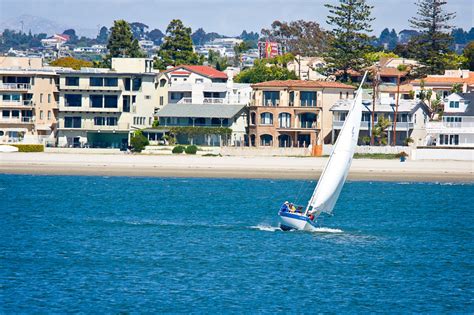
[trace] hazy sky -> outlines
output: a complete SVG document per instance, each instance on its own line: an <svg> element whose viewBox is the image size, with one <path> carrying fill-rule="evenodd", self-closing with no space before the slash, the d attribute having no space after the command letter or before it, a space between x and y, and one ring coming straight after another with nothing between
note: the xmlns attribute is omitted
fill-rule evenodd
<svg viewBox="0 0 474 315"><path fill-rule="evenodd" d="M171 19L178 18L194 30L199 27L203 27L207 32L214 31L227 35L238 35L243 29L256 31L260 31L262 27L267 27L276 19L287 21L299 19L314 20L326 27L325 20L328 12L323 3L336 3L337 0L161 0L0 0L0 22L4 22L11 18L25 14L47 18L62 25L79 29L87 29L95 33L99 25L110 26L115 19L124 19L130 22L140 21L154 28L164 30ZM375 7L372 15L377 18L373 23L374 32L378 34L385 27L394 28L398 31L409 26L407 19L416 13L415 0L367 0ZM473 26L474 7L473 0L447 0L447 10L458 14L452 25L469 29Z"/></svg>

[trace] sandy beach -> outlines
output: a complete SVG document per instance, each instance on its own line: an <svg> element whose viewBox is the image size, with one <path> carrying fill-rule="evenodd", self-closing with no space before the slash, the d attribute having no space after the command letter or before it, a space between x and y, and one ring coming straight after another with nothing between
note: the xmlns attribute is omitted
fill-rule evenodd
<svg viewBox="0 0 474 315"><path fill-rule="evenodd" d="M209 157L181 155L177 156L141 155L115 154L78 154L44 153L0 153L0 173L11 174L45 174L68 175L136 176L173 177L208 177L241 178L307 179L318 179L328 158L272 157ZM355 159L352 165L349 176L349 180L410 181L443 181L470 182L474 181L474 163L467 161L409 161L402 163L397 160Z"/></svg>

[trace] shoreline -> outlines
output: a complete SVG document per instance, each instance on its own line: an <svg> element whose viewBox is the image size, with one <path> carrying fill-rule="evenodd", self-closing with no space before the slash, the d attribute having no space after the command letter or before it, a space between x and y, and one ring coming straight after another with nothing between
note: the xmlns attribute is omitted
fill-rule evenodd
<svg viewBox="0 0 474 315"><path fill-rule="evenodd" d="M92 154L22 153L0 153L0 174L62 175L157 177L222 178L275 179L304 179L317 180L328 158L268 157L237 157L233 156L213 157L191 156L130 155L122 154L108 155ZM396 160L355 159L352 164L348 180L353 181L396 181L419 182L474 182L474 163L467 161L409 161L402 163Z"/></svg>

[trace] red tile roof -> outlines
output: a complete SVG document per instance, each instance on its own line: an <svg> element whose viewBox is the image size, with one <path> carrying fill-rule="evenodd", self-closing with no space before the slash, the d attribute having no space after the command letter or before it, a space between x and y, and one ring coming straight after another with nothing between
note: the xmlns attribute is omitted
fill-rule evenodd
<svg viewBox="0 0 474 315"><path fill-rule="evenodd" d="M252 88L263 88L267 87L272 88L272 87L295 88L329 88L352 89L357 89L353 86L349 85L338 82L324 81L316 81L294 80L273 80L275 81L270 81L252 84Z"/></svg>
<svg viewBox="0 0 474 315"><path fill-rule="evenodd" d="M461 84L466 83L469 85L474 85L474 72L470 70L469 75L469 77L465 78L458 77L442 76L427 76L426 78L422 79L425 83L426 84L446 84L450 85L454 84L461 83ZM411 82L414 84L419 84L421 83L421 79L418 79Z"/></svg>
<svg viewBox="0 0 474 315"><path fill-rule="evenodd" d="M186 70L214 79L228 79L227 75L223 72L219 71L214 68L208 66L196 65L180 65L173 68L167 70L166 73L174 72L176 70Z"/></svg>

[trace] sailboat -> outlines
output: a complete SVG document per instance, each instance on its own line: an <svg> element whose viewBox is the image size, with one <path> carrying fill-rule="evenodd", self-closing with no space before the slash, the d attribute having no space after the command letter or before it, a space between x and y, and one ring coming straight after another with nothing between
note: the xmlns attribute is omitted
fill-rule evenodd
<svg viewBox="0 0 474 315"><path fill-rule="evenodd" d="M278 213L280 221L280 228L285 231L288 230L295 230L316 231L319 227L318 218L322 213L331 214L348 175L355 149L358 140L362 114L362 87L368 72L366 72L357 91L352 105L337 139L332 152L313 193L309 200L305 210L298 211L293 205L286 202L283 204Z"/></svg>

